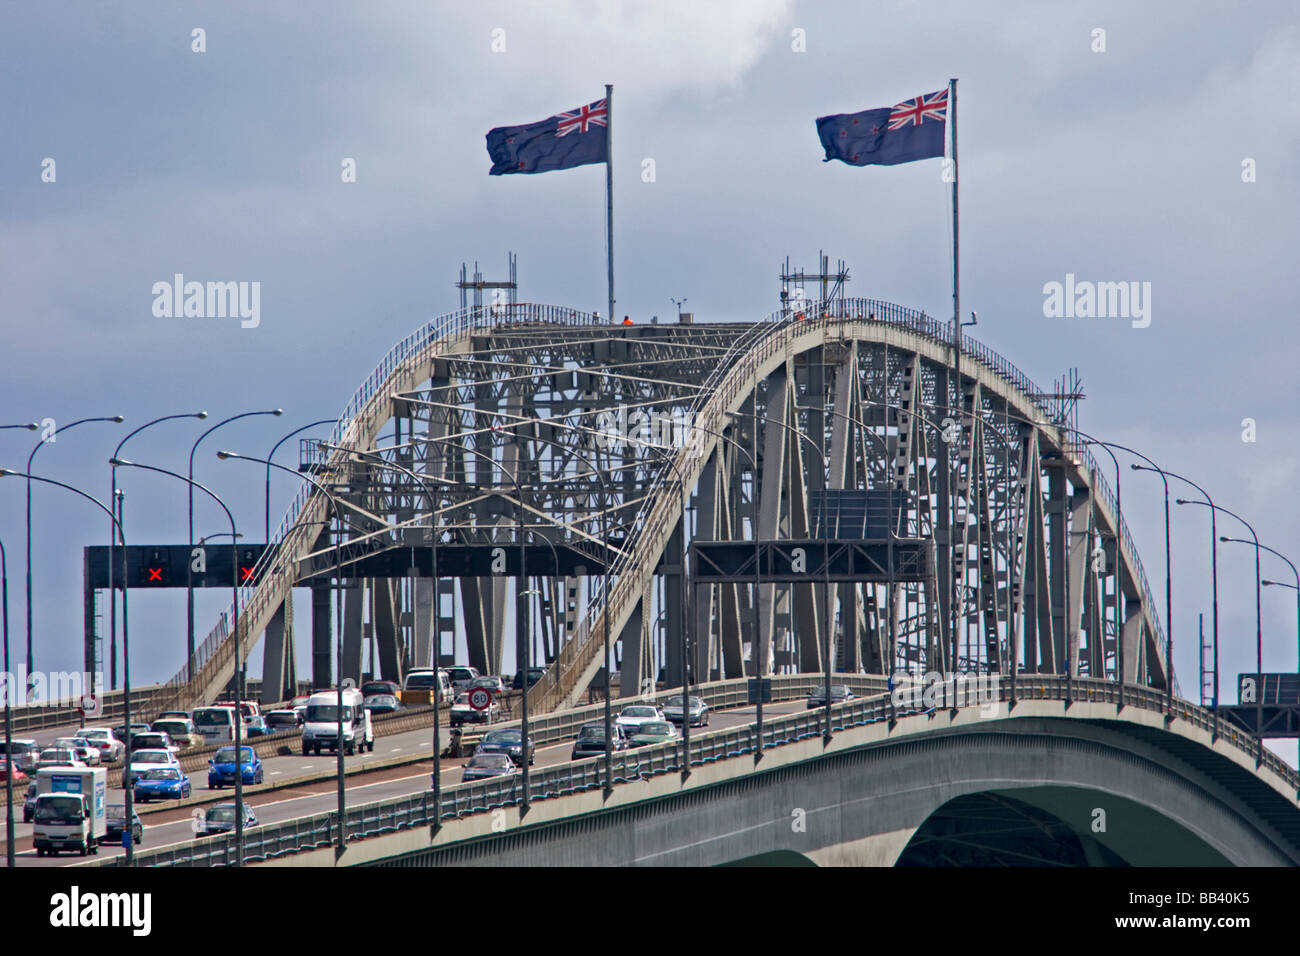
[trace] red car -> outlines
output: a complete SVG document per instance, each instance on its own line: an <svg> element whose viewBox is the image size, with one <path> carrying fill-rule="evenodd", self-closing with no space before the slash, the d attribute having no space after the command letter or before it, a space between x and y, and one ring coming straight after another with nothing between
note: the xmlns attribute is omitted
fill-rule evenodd
<svg viewBox="0 0 1300 956"><path fill-rule="evenodd" d="M29 780L28 775L15 763L12 780L16 784L26 784ZM4 757L0 757L0 782L3 782L9 778L9 763L8 759Z"/></svg>

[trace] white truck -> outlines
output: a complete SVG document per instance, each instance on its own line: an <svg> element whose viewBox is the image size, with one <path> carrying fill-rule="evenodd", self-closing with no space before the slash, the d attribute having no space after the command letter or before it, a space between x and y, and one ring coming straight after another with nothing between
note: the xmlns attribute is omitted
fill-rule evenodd
<svg viewBox="0 0 1300 956"><path fill-rule="evenodd" d="M97 854L100 838L106 835L106 770L102 767L67 767L42 767L37 774L37 793L33 815L35 848L38 856L57 853L63 850L78 850L82 855Z"/></svg>
<svg viewBox="0 0 1300 956"><path fill-rule="evenodd" d="M336 689L315 693L308 699L301 740L301 751L304 756L327 749L336 753L338 745L339 719L338 713L339 693ZM344 750L349 756L356 751L374 750L374 735L370 712L364 706L364 697L356 688L342 690L343 711L342 716Z"/></svg>

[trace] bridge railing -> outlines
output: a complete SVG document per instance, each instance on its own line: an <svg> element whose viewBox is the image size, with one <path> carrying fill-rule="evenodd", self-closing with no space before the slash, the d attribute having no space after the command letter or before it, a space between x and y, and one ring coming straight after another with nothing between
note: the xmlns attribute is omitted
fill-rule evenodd
<svg viewBox="0 0 1300 956"><path fill-rule="evenodd" d="M344 819L349 842L519 804L523 785L518 775L443 787L440 815L430 791L352 807ZM1112 681L1027 674L1016 682L1016 699L1116 703L1164 714L1165 694L1151 688L1129 685L1121 689ZM338 814L327 812L245 831L245 862L259 862L326 847L337 839ZM602 756L537 769L530 774L530 803L596 789L605 785ZM933 705L920 700L895 708L887 694L832 705L831 729L837 732L916 714L932 714L947 707L942 700ZM682 748L678 742L618 752L610 766L615 785L646 779L683 770ZM136 855L137 865L220 866L234 863L234 839L223 834ZM692 733L691 767L753 754L758 744L755 725ZM776 749L824 734L825 709L819 707L801 713L768 717L763 728L763 749ZM1242 752L1254 756L1293 790L1300 791L1300 774L1239 729L1219 721L1217 735ZM822 685L817 674L773 679L773 699L795 699ZM1216 730L1212 711L1178 699L1173 715L1207 732ZM745 681L718 682L701 689L701 696L736 695ZM998 684L997 702L1009 701L1011 686L1005 679ZM967 699L966 707L984 707L994 701ZM98 865L122 866L125 859L117 856Z"/></svg>

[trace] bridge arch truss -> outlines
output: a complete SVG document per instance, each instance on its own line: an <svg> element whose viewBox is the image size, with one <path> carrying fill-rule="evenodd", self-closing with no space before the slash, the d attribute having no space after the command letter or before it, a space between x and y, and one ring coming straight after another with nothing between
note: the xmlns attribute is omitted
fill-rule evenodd
<svg viewBox="0 0 1300 956"><path fill-rule="evenodd" d="M749 322L610 326L576 310L528 304L466 309L435 320L398 343L350 401L326 445L305 447L302 467L345 503L344 533L331 533L325 499L304 482L241 599L240 642L267 632L265 694L278 694L289 669L285 600L293 586L328 587L336 560L345 564L344 676L360 677L365 617L369 615L383 676L395 678L461 646L483 674L504 669L515 554L523 550L529 581L523 604L547 673L529 693L534 713L575 704L600 670L607 615L625 696L658 679L681 683L683 630L692 681L752 676L760 656L770 671L821 671L827 642L837 671L1051 673L1112 678L1156 688L1165 687L1165 639L1139 557L1098 464L1068 429L1049 397L1011 364L972 339L955 352L949 324L884 301L840 299ZM700 560L684 543L872 539L912 542L927 557L920 572L881 579L699 582ZM234 640L219 626L173 681L179 699L211 699L233 675ZM329 628L314 621L314 678L329 678ZM845 526L845 501L886 518ZM429 552L441 555L437 580L420 571ZM503 554L509 560L484 570L473 554Z"/></svg>

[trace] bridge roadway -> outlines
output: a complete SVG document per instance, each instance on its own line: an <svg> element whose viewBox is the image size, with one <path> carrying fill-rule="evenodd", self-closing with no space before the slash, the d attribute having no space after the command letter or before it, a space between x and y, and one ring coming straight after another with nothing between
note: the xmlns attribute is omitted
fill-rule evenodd
<svg viewBox="0 0 1300 956"><path fill-rule="evenodd" d="M375 752L346 757L348 777L346 787L349 806L421 792L430 788L432 769L431 727L376 738ZM137 804L144 827L144 839L137 852L147 851L191 840L193 811L210 805L218 795L221 801L233 801L233 789L207 790L206 770L189 773L193 789L191 801ZM336 780L332 779L265 791L245 797L262 824L271 824L337 809ZM337 763L333 755L306 756L296 752L264 759L266 782L332 772ZM19 866L64 866L84 861L79 855L37 858L32 845L32 825L19 823L16 827ZM712 711L709 728L693 728L693 734L720 728L745 726L755 719L754 707ZM537 745L535 768L569 762L573 740ZM442 758L442 781L444 786L460 783L465 758ZM423 760L356 775L357 769L386 759L423 754ZM764 714L778 715L802 712L807 704L802 700L768 704ZM103 846L98 858L124 855L120 847ZM122 803L125 797L120 787L110 789L109 803ZM110 783L118 778L120 767L109 767ZM614 716L625 705L636 701L614 702ZM21 819L21 800L14 805L17 819ZM449 729L443 728L444 747ZM37 738L55 731L31 735Z"/></svg>
<svg viewBox="0 0 1300 956"><path fill-rule="evenodd" d="M1029 846L1033 862L1061 865L1300 865L1300 776L1232 727L1216 727L1210 712L1178 699L1167 713L1162 692L1126 687L1121 710L1114 683L1038 675L1021 681L1016 706L1008 711L1006 684L998 707L922 708L889 721L889 706L882 696L836 705L838 728L829 744L822 742L817 711L773 718L765 733L770 744L756 770L750 728L702 733L688 781L673 768L673 748L644 748L625 765L616 759L615 778L626 778L607 796L594 779L567 792L558 781L538 781L539 791L559 791L534 801L525 818L508 798L500 810L445 818L436 834L414 820L404 826L377 805L358 812L375 835L353 840L338 861L329 847L278 856L268 865L715 865L766 855L833 865L951 864L973 845L1003 862L1025 860L1020 848ZM990 809L1018 813L1021 831L1012 842L990 832ZM494 801L478 784L475 805Z"/></svg>

